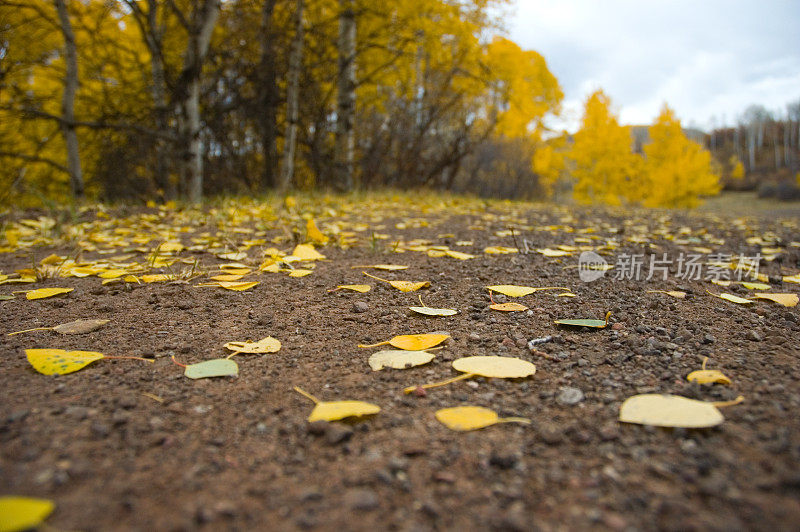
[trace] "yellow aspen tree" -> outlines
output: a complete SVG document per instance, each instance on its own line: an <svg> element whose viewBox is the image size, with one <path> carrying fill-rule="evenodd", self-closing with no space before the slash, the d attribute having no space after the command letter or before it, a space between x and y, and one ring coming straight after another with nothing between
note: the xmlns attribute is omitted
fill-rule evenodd
<svg viewBox="0 0 800 532"><path fill-rule="evenodd" d="M573 190L573 198L580 203L603 203L615 205L633 199L633 183L641 165L641 158L632 152L632 141L629 127L620 125L611 110L611 99L601 90L597 90L587 98L581 128L575 135L573 145L568 154L575 183Z"/></svg>
<svg viewBox="0 0 800 532"><path fill-rule="evenodd" d="M697 143L687 138L683 131L679 120L668 106L664 106L654 125L649 128L650 143L644 146L645 158L642 185L634 187L640 191L642 204L649 207L669 207L690 208L698 205L702 196L716 195L720 191L719 176L712 166L710 153Z"/></svg>

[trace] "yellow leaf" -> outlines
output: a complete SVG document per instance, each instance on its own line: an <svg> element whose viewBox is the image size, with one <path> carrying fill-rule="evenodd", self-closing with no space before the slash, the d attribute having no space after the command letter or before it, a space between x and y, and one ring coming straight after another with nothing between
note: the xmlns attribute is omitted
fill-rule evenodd
<svg viewBox="0 0 800 532"><path fill-rule="evenodd" d="M577 297L576 294L575 294L571 292L565 292L557 294L556 293L556 297L568 297L572 298L573 297Z"/></svg>
<svg viewBox="0 0 800 532"><path fill-rule="evenodd" d="M332 291L341 289L346 290L357 291L355 292L365 293L371 290L371 285L339 285L333 290L329 290Z"/></svg>
<svg viewBox="0 0 800 532"><path fill-rule="evenodd" d="M20 532L38 527L54 510L55 505L51 500L24 497L10 496L2 496L0 499L0 532Z"/></svg>
<svg viewBox="0 0 800 532"><path fill-rule="evenodd" d="M308 221L306 226L308 239L312 241L317 242L321 244L325 244L328 242L329 238L320 231L317 227L313 218L310 218Z"/></svg>
<svg viewBox="0 0 800 532"><path fill-rule="evenodd" d="M296 257L302 261L313 261L325 259L325 256L320 253L314 249L314 247L308 244L299 244L293 249L292 256Z"/></svg>
<svg viewBox="0 0 800 532"><path fill-rule="evenodd" d="M479 429L499 423L510 422L516 422L530 424L530 420L523 418L499 418L496 412L486 408L477 406L460 406L437 410L435 414L436 419L452 430L461 431L467 431Z"/></svg>
<svg viewBox="0 0 800 532"><path fill-rule="evenodd" d="M672 297L680 299L684 299L687 295L686 292L678 291L651 290L646 291L649 293L659 293L671 296Z"/></svg>
<svg viewBox="0 0 800 532"><path fill-rule="evenodd" d="M560 257L569 256L572 254L568 251L560 250L555 250L547 248L537 249L536 251L541 254L547 257Z"/></svg>
<svg viewBox="0 0 800 532"><path fill-rule="evenodd" d="M489 308L494 310L506 312L521 311L529 310L526 306L518 303L512 302L508 302L506 303L498 303L490 305Z"/></svg>
<svg viewBox="0 0 800 532"><path fill-rule="evenodd" d="M709 291L708 293L713 296L722 299L738 304L746 305L754 303L749 299L742 298L738 296L731 294L727 293L723 293L718 295L714 294Z"/></svg>
<svg viewBox="0 0 800 532"><path fill-rule="evenodd" d="M260 283L258 282L225 282L223 281L218 283L218 287L219 286L225 289L237 291L244 291L254 287Z"/></svg>
<svg viewBox="0 0 800 532"><path fill-rule="evenodd" d="M230 252L226 253L218 254L217 257L224 260L239 261L247 258L248 256L246 252Z"/></svg>
<svg viewBox="0 0 800 532"><path fill-rule="evenodd" d="M35 370L45 375L51 375L56 374L63 375L71 373L79 370L91 363L106 357L102 353L89 351L67 351L60 349L27 349L25 350L28 361Z"/></svg>
<svg viewBox="0 0 800 532"><path fill-rule="evenodd" d="M783 306L788 307L794 307L798 305L798 294L782 293L756 293L751 297L758 299L763 299L770 300Z"/></svg>
<svg viewBox="0 0 800 532"><path fill-rule="evenodd" d="M644 394L631 397L625 400L620 408L619 420L623 422L666 427L702 428L715 426L723 422L724 418L715 405L710 403L673 395L649 394Z"/></svg>
<svg viewBox="0 0 800 532"><path fill-rule="evenodd" d="M52 254L47 257L41 260L40 263L42 265L57 265L63 263L65 259L55 254Z"/></svg>
<svg viewBox="0 0 800 532"><path fill-rule="evenodd" d="M225 274L234 275L245 275L251 272L253 270L248 267L239 267L228 265L222 265L218 268Z"/></svg>
<svg viewBox="0 0 800 532"><path fill-rule="evenodd" d="M519 253L519 249L501 246L492 246L484 248L484 253L489 254L508 254Z"/></svg>
<svg viewBox="0 0 800 532"><path fill-rule="evenodd" d="M359 417L376 414L380 412L380 407L373 404L361 401L349 400L341 401L323 402L317 403L308 418L308 422L321 421L335 421L350 417Z"/></svg>
<svg viewBox="0 0 800 532"><path fill-rule="evenodd" d="M451 337L447 334L442 334L430 333L428 334L404 335L396 336L387 341L376 344L368 345L359 345L359 347L366 348L389 344L399 349L411 351L421 351L436 346Z"/></svg>
<svg viewBox="0 0 800 532"><path fill-rule="evenodd" d="M700 384L718 383L723 384L731 384L730 379L718 370L697 370L690 373L687 377L687 381L692 382L696 382Z"/></svg>
<svg viewBox="0 0 800 532"><path fill-rule="evenodd" d="M378 264L374 265L353 266L352 269L369 268L388 271L395 271L408 269L409 266L402 265L382 264Z"/></svg>
<svg viewBox="0 0 800 532"><path fill-rule="evenodd" d="M537 289L532 287L511 285L494 285L485 287L492 291L511 297L522 297L528 295L537 291Z"/></svg>
<svg viewBox="0 0 800 532"><path fill-rule="evenodd" d="M208 278L215 281L222 281L229 282L238 281L244 277L244 274L221 274L223 275L218 275Z"/></svg>
<svg viewBox="0 0 800 532"><path fill-rule="evenodd" d="M323 421L334 421L351 417L359 417L376 414L380 412L380 407L367 402L350 400L325 402L320 400L298 387L294 387L294 390L315 403L315 406L308 418L308 422Z"/></svg>
<svg viewBox="0 0 800 532"><path fill-rule="evenodd" d="M445 252L447 256L460 260L466 260L470 259L475 258L475 255L470 254L452 250L448 250Z"/></svg>
<svg viewBox="0 0 800 532"><path fill-rule="evenodd" d="M171 241L165 242L158 247L158 252L170 253L183 251L184 247L180 242Z"/></svg>
<svg viewBox="0 0 800 532"><path fill-rule="evenodd" d="M456 314L459 312L457 310L444 308L433 308L425 306L413 306L408 308L415 313L431 316L451 316Z"/></svg>
<svg viewBox="0 0 800 532"><path fill-rule="evenodd" d="M294 269L287 275L290 277L297 278L304 277L313 273L313 270L307 269Z"/></svg>
<svg viewBox="0 0 800 532"><path fill-rule="evenodd" d="M31 300L47 298L63 294L68 293L74 290L73 288L42 288L29 291L26 294L26 299Z"/></svg>
<svg viewBox="0 0 800 532"><path fill-rule="evenodd" d="M236 353L258 354L269 353L273 353L279 351L281 347L281 342L275 338L269 336L256 342L241 342L235 341L224 344L224 347Z"/></svg>
<svg viewBox="0 0 800 532"><path fill-rule="evenodd" d="M404 369L425 364L434 359L434 354L423 351L391 350L383 350L377 352L370 356L369 360L369 364L373 371L378 371L384 368L400 369Z"/></svg>
<svg viewBox="0 0 800 532"><path fill-rule="evenodd" d="M270 260L269 262L266 261L260 266L259 270L264 272L273 273L279 273L280 269L279 265L275 262Z"/></svg>
<svg viewBox="0 0 800 532"><path fill-rule="evenodd" d="M104 271L98 275L99 278L106 279L116 279L125 275L128 274L128 271L123 269L110 269Z"/></svg>
<svg viewBox="0 0 800 532"><path fill-rule="evenodd" d="M731 281L728 280L712 279L711 278L711 282L719 286L727 287L731 285Z"/></svg>
<svg viewBox="0 0 800 532"><path fill-rule="evenodd" d="M142 275L140 278L142 282L149 283L162 282L171 280L171 276L167 274L148 274L146 275Z"/></svg>
<svg viewBox="0 0 800 532"><path fill-rule="evenodd" d="M472 356L458 359L452 363L453 368L458 371L470 374L493 378L522 378L534 375L536 371L535 365L527 361L518 358L498 356Z"/></svg>
<svg viewBox="0 0 800 532"><path fill-rule="evenodd" d="M772 287L770 285L765 283L751 282L741 282L741 285L746 288L752 290L768 290Z"/></svg>
<svg viewBox="0 0 800 532"><path fill-rule="evenodd" d="M800 273L790 276L784 276L782 279L783 282L786 283L800 284Z"/></svg>

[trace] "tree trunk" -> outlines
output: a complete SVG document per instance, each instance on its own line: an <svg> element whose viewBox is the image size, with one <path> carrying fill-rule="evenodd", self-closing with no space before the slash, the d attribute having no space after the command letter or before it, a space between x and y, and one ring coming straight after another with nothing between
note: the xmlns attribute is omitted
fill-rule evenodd
<svg viewBox="0 0 800 532"><path fill-rule="evenodd" d="M277 118L278 90L276 72L276 61L274 45L275 35L273 19L275 0L264 0L262 7L261 50L261 62L259 72L261 80L261 94L260 109L262 137L263 168L261 186L262 191L276 186L276 171L278 163L276 140L277 134Z"/></svg>
<svg viewBox="0 0 800 532"><path fill-rule="evenodd" d="M337 118L335 136L335 155L336 187L344 192L353 189L354 173L354 154L355 146L354 123L356 76L355 63L356 41L356 23L352 0L340 0L339 33L338 41L339 67L337 83Z"/></svg>
<svg viewBox="0 0 800 532"><path fill-rule="evenodd" d="M294 175L295 156L297 132L299 116L299 84L304 44L304 25L303 20L304 0L296 0L295 33L292 41L289 59L289 64L287 94L287 118L280 183L280 192L285 193L291 185Z"/></svg>
<svg viewBox="0 0 800 532"><path fill-rule="evenodd" d="M78 87L78 74L76 42L66 5L64 0L54 0L65 44L65 71L64 88L62 98L62 116L61 127L67 150L67 164L73 197L81 200L84 196L84 187L79 150L79 145L75 127L74 103Z"/></svg>
<svg viewBox="0 0 800 532"><path fill-rule="evenodd" d="M213 30L220 12L220 0L205 0L201 8L195 11L189 29L189 40L184 58L184 64L181 76L178 105L183 115L181 140L184 144L185 151L181 161L186 182L188 201L195 203L201 202L203 187L203 145L201 135L200 102L200 84L203 64L207 54Z"/></svg>

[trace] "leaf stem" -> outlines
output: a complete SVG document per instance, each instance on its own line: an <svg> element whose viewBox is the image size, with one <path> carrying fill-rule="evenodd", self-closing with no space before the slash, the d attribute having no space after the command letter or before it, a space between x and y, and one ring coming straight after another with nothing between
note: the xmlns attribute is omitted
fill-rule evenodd
<svg viewBox="0 0 800 532"><path fill-rule="evenodd" d="M44 330L52 330L55 328L53 327L38 327L40 328L35 328L18 331L6 334L8 335L6 336L10 336L28 332Z"/></svg>
<svg viewBox="0 0 800 532"><path fill-rule="evenodd" d="M456 377L449 379L440 382L427 384L419 386L411 386L404 389L404 394L409 394L413 392L418 388L427 389L443 386L451 383L470 378L477 375L474 373L464 373Z"/></svg>
<svg viewBox="0 0 800 532"><path fill-rule="evenodd" d="M730 401L714 402L710 403L714 406L718 408L737 405L741 403L745 400L744 396L739 395L736 399Z"/></svg>
<svg viewBox="0 0 800 532"><path fill-rule="evenodd" d="M300 388L301 387L294 386L293 390L307 398L312 401L316 404L319 404L321 401L314 396Z"/></svg>
<svg viewBox="0 0 800 532"><path fill-rule="evenodd" d="M137 360L146 362L150 363L154 363L155 361L151 359L141 358L143 357L127 356L116 356L104 355L104 358L111 359L124 359Z"/></svg>
<svg viewBox="0 0 800 532"><path fill-rule="evenodd" d="M359 349L360 348L370 348L388 344L391 342L389 341L385 341L374 344L370 344L368 345L362 344L358 344Z"/></svg>
<svg viewBox="0 0 800 532"><path fill-rule="evenodd" d="M374 276L366 272L362 271L363 274L369 277L383 282L390 283L390 281L385 279L380 278L376 276Z"/></svg>
<svg viewBox="0 0 800 532"><path fill-rule="evenodd" d="M176 360L174 355L172 355L171 358L172 362L177 365L181 367L185 368L189 367L187 365L180 363Z"/></svg>
<svg viewBox="0 0 800 532"><path fill-rule="evenodd" d="M499 423L509 423L513 422L514 423L531 424L531 420L526 418L518 417L508 417L506 418L500 418L496 421Z"/></svg>

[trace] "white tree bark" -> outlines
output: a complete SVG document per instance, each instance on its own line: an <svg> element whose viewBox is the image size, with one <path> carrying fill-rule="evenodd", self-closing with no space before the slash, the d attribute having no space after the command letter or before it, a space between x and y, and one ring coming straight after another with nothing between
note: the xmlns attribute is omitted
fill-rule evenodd
<svg viewBox="0 0 800 532"><path fill-rule="evenodd" d="M79 145L75 125L74 104L79 82L78 78L77 51L75 37L67 9L65 0L54 0L65 45L64 51L65 55L65 69L64 88L62 98L62 113L61 128L65 141L67 152L67 164L73 196L77 199L84 197L84 185L79 150Z"/></svg>
<svg viewBox="0 0 800 532"><path fill-rule="evenodd" d="M285 192L290 186L294 176L296 143L299 114L299 85L304 45L304 28L303 17L305 4L303 0L297 0L295 16L295 34L292 41L289 59L289 64L287 94L287 119L280 182L280 191Z"/></svg>
<svg viewBox="0 0 800 532"><path fill-rule="evenodd" d="M354 127L356 76L355 60L356 50L356 24L353 0L340 0L339 31L338 43L339 61L339 69L337 83L337 119L335 135L335 147L336 185L340 190L347 191L353 189L354 172L355 140Z"/></svg>
<svg viewBox="0 0 800 532"><path fill-rule="evenodd" d="M185 144L185 154L182 161L185 171L187 186L187 194L189 201L196 203L201 201L203 188L203 145L201 136L200 95L200 86L202 69L208 50L212 34L220 12L220 0L205 0L200 8L194 11L189 29L189 39L184 57L182 81L185 85L179 105L184 116L182 140Z"/></svg>

